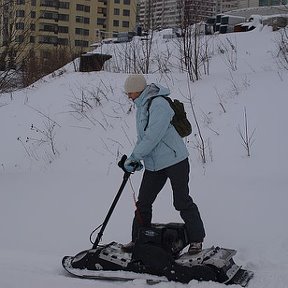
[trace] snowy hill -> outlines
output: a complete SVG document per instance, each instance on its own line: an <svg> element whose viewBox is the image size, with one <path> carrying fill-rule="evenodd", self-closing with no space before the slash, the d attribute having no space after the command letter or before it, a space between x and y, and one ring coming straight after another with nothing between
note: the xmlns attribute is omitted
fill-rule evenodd
<svg viewBox="0 0 288 288"><path fill-rule="evenodd" d="M135 107L128 100L123 92L123 84L128 74L104 71L85 73L74 72L71 64L26 88L12 94L0 94L0 171L1 187L0 218L0 288L64 287L146 287L145 282L112 283L68 278L61 266L61 260L64 255L73 255L82 250L90 248L89 236L91 231L102 222L122 180L122 172L116 165L122 154L131 153L135 139ZM204 246L216 245L237 250L235 262L256 273L248 286L252 288L286 288L288 281L288 233L286 227L287 213L287 167L288 160L287 109L288 71L279 67L276 60L278 33L265 28L245 33L211 36L210 46L215 48L211 54L210 73L202 76L202 80L190 83L193 103L206 145L207 164L203 164L197 146L199 138L189 101L183 95L188 96L187 74L181 72L176 64L177 55L167 62L168 73L155 73L146 75L148 82L158 82L169 87L173 97L186 101L186 109L193 124L194 134L186 139L190 154L191 173L190 178L191 195L199 207L207 233ZM137 194L142 172L134 174L124 191L105 232L102 242L107 243L113 240L124 243L130 241L131 222L134 212L133 191ZM154 204L153 221L161 223L182 221L172 205L171 190L168 183ZM233 71L227 57L217 50L219 41L224 43L228 37L237 47L237 53L232 60L236 67ZM253 143L249 158L239 134L244 133L244 108L247 113L249 134ZM164 42L160 36L155 41L154 53L173 51L174 40ZM191 281L188 285L169 283L164 287L226 287L222 284ZM116 54L106 68L115 69ZM111 51L112 45L101 46L103 52ZM162 283L154 287L163 287Z"/></svg>

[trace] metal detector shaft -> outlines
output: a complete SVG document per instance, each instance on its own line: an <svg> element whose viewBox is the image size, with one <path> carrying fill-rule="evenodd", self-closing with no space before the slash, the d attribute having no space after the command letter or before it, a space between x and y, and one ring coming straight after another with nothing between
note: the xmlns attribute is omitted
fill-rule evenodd
<svg viewBox="0 0 288 288"><path fill-rule="evenodd" d="M96 239L93 245L93 249L95 249L98 245L101 240L103 233L111 216L116 205L126 184L131 174L132 173L126 172L124 174L122 183L117 194L116 195L112 204L102 225L101 229L98 234Z"/></svg>

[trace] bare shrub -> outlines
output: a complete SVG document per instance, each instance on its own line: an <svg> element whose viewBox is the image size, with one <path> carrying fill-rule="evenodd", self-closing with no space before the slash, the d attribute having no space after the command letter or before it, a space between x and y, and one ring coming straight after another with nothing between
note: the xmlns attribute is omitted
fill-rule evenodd
<svg viewBox="0 0 288 288"><path fill-rule="evenodd" d="M56 122L51 121L47 119L43 121L43 126L41 127L35 126L33 123L29 129L35 133L35 136L26 137L25 141L20 137L16 138L21 144L30 160L34 161L38 161L41 159L46 162L50 163L54 160L59 156L59 152L56 148L55 139L56 132L55 129L57 125Z"/></svg>
<svg viewBox="0 0 288 288"><path fill-rule="evenodd" d="M244 107L244 127L243 131L240 126L240 124L237 129L242 141L242 145L243 145L247 153L247 156L250 157L251 155L251 147L253 144L255 140L253 137L256 129L253 129L252 133L249 132L248 121L247 113L246 111L246 107Z"/></svg>
<svg viewBox="0 0 288 288"><path fill-rule="evenodd" d="M225 114L227 112L225 106L224 107L223 95L222 95L219 93L217 88L215 86L214 88L216 92L216 94L219 100L219 104Z"/></svg>
<svg viewBox="0 0 288 288"><path fill-rule="evenodd" d="M194 143L195 147L199 152L203 165L204 164L207 162L206 151L207 146L206 145L199 123L194 106L193 100L192 93L189 81L188 80L188 84L189 98L188 99L191 107L194 120L197 130L198 133L194 133L195 138L195 142Z"/></svg>
<svg viewBox="0 0 288 288"><path fill-rule="evenodd" d="M233 71L237 71L238 67L238 58L237 43L235 39L233 41L231 38L227 37L224 39L227 41L222 41L219 37L218 40L219 40L218 49L223 60L227 67Z"/></svg>
<svg viewBox="0 0 288 288"><path fill-rule="evenodd" d="M288 28L279 30L280 37L276 44L277 45L277 49L278 51L276 55L276 62L279 66L280 67L285 69L288 70Z"/></svg>
<svg viewBox="0 0 288 288"><path fill-rule="evenodd" d="M41 128L39 128L33 124L31 126L31 130L36 132L36 133L40 135L40 137L35 138L31 138L27 137L26 141L28 142L31 141L35 143L39 146L46 144L50 147L53 155L55 156L59 154L55 146L55 126L56 126L55 122L47 121L45 121L43 122L44 126L41 130Z"/></svg>

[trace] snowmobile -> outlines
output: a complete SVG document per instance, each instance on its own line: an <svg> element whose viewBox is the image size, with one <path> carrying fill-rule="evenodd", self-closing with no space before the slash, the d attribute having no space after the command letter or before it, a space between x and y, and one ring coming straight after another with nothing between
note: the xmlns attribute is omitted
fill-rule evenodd
<svg viewBox="0 0 288 288"><path fill-rule="evenodd" d="M114 242L104 245L99 245L105 229L123 190L131 174L124 169L124 163L128 156L124 155L118 164L124 171L123 181L118 191L103 223L97 228L101 228L91 249L82 251L74 256L65 256L61 262L65 270L74 276L82 278L91 279L121 281L128 281L138 279L143 279L149 284L172 281L187 283L192 280L205 281L213 281L226 284L238 284L245 288L254 274L252 271L246 270L235 264L233 257L236 253L236 250L217 247L212 247L202 250L199 254L192 255L182 252L188 244L188 238L184 223L153 224L149 227L141 227L134 247L132 253L127 253L122 250L122 244Z"/></svg>

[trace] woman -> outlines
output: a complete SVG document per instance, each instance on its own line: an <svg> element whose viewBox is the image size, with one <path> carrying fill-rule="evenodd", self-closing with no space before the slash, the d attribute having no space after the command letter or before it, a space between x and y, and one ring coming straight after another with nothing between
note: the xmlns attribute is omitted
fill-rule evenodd
<svg viewBox="0 0 288 288"><path fill-rule="evenodd" d="M162 97L155 97L156 96L168 96L170 93L169 89L153 83L148 86L143 75L137 74L132 74L126 80L124 86L125 91L129 99L133 100L137 109L136 117L137 141L132 153L130 157L125 161L124 166L126 171L131 172L142 169L141 159L144 163L145 169L139 191L138 200L136 204L137 208L133 222L132 231L132 241L122 247L123 251L132 252L135 242L137 239L139 227L141 226L150 227L152 216L152 206L158 194L162 189L167 180L170 180L173 193L173 205L179 213L185 224L190 245L188 251L189 254L196 254L202 251L202 243L205 236L205 232L198 208L189 195L189 165L188 156L189 154L184 142L171 123L174 113L168 102ZM147 110L150 97L154 97L152 102L148 112Z"/></svg>

